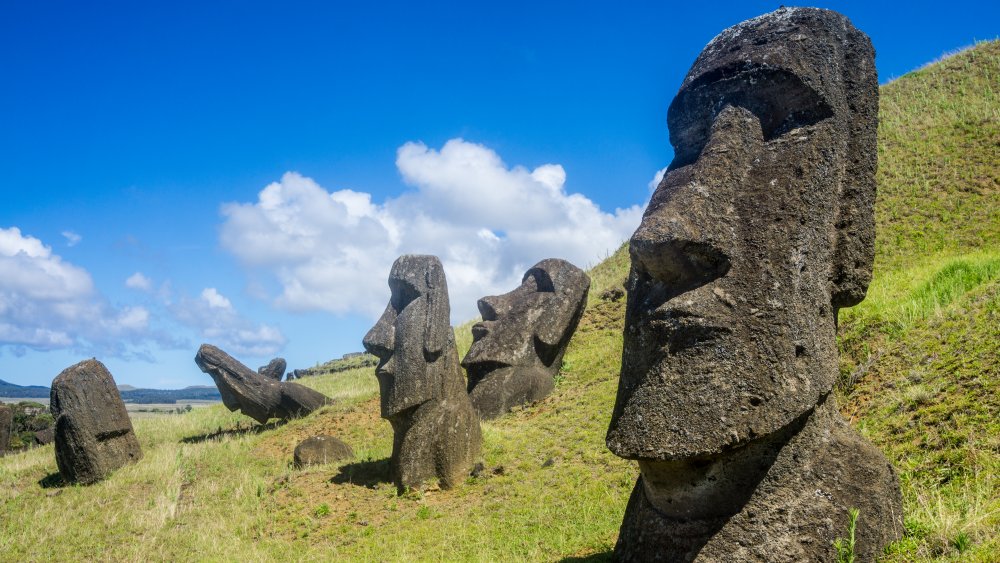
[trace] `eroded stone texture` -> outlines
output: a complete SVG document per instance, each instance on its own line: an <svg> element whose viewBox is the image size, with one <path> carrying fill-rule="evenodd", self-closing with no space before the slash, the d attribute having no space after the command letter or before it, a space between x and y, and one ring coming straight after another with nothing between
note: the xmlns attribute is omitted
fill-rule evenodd
<svg viewBox="0 0 1000 563"><path fill-rule="evenodd" d="M299 443L294 450L293 458L295 467L300 468L312 465L320 465L353 458L354 452L350 446L337 438L330 436L322 435L308 438Z"/></svg>
<svg viewBox="0 0 1000 563"><path fill-rule="evenodd" d="M857 552L861 560L871 559L902 531L901 500L897 478L885 458L838 416L831 392L837 374L836 319L838 309L862 301L870 279L874 250L874 215L878 89L871 42L842 15L824 9L786 8L729 28L710 42L691 68L667 114L675 156L630 242L631 259L621 379L606 444L617 456L638 460L641 474L626 512L615 554L620 560L747 560L792 561L833 559L832 541L845 533L850 507L861 508Z"/></svg>
<svg viewBox="0 0 1000 563"><path fill-rule="evenodd" d="M453 332L450 325L450 309L446 281L440 261L434 256L406 255L395 260L388 280L391 291L390 301L380 319L363 339L365 350L379 358L376 374L380 388L381 416L391 423L394 434L391 470L398 489L417 488L434 479L445 489L461 482L468 476L481 447L481 433L478 418L467 395L465 382L458 361Z"/></svg>
<svg viewBox="0 0 1000 563"><path fill-rule="evenodd" d="M211 376L219 389L224 405L231 411L239 410L260 423L264 423L272 418L285 419L304 416L332 402L330 398L317 391L299 384L275 381L253 371L217 347L207 344L202 344L194 360L201 370Z"/></svg>
<svg viewBox="0 0 1000 563"><path fill-rule="evenodd" d="M56 463L65 482L88 484L104 479L113 471L141 459L142 453L124 404L112 376L103 364L95 359L89 359L65 369L52 382L50 397L50 410L55 419L54 436Z"/></svg>
<svg viewBox="0 0 1000 563"><path fill-rule="evenodd" d="M258 373L263 376L269 379L280 382L285 375L286 363L285 359L280 357L272 359L266 366L258 367Z"/></svg>
<svg viewBox="0 0 1000 563"><path fill-rule="evenodd" d="M13 420L13 410L8 406L0 403L0 455L9 449L10 436Z"/></svg>
<svg viewBox="0 0 1000 563"><path fill-rule="evenodd" d="M519 287L504 295L484 297L477 302L483 320L472 327L473 342L462 363L468 374L468 389L473 406L483 420L496 418L516 406L540 400L553 391L553 379L560 367L563 355L585 309L590 280L584 272L570 263L559 259L546 259L536 264L526 272Z"/></svg>

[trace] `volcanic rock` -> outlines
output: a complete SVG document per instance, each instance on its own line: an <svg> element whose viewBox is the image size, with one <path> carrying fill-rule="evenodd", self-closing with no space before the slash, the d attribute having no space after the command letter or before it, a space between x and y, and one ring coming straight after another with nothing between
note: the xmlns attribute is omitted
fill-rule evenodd
<svg viewBox="0 0 1000 563"><path fill-rule="evenodd" d="M113 378L104 365L94 358L69 367L57 376L51 386L50 409L55 420L54 436L56 463L65 482L87 484L106 478L112 471L141 459L142 453L127 412Z"/></svg>

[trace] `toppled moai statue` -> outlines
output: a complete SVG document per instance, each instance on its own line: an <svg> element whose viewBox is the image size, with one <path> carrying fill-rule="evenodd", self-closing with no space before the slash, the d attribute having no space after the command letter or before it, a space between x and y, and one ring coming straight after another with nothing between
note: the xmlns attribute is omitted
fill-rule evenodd
<svg viewBox="0 0 1000 563"><path fill-rule="evenodd" d="M462 363L468 374L468 389L472 403L481 419L488 420L501 416L513 407L541 400L551 392L567 345L577 326L585 308L590 281L584 272L570 263L559 259L546 259L536 264L526 272L519 287L504 295L484 297L477 302L483 321L472 326L473 342Z"/></svg>
<svg viewBox="0 0 1000 563"><path fill-rule="evenodd" d="M10 437L13 421L13 410L8 406L0 403L0 454L6 452L9 447Z"/></svg>
<svg viewBox="0 0 1000 563"><path fill-rule="evenodd" d="M258 368L258 373L263 376L269 379L280 382L285 375L286 363L285 359L278 357L270 361L266 366L262 366Z"/></svg>
<svg viewBox="0 0 1000 563"><path fill-rule="evenodd" d="M711 561L833 561L833 540L847 535L849 509L860 508L855 552L859 560L872 560L902 532L901 497L897 477L884 455L853 430L838 413L832 391L837 374L836 320L838 309L860 303L870 281L874 250L874 217L878 88L872 43L843 16L823 9L787 8L738 24L713 39L693 64L667 114L675 157L630 241L631 259L620 384L606 445L618 456L638 461L640 475L627 506L614 556L621 560Z"/></svg>
<svg viewBox="0 0 1000 563"><path fill-rule="evenodd" d="M296 468L302 468L307 466L327 464L336 461L355 458L353 450L349 445L335 437L324 435L308 437L297 445L293 453L293 463Z"/></svg>
<svg viewBox="0 0 1000 563"><path fill-rule="evenodd" d="M105 366L95 359L89 359L67 368L52 381L50 396L50 409L54 419L54 438L56 461L60 473L66 482L88 484L104 479L115 470L141 459L142 453L126 409L113 378Z"/></svg>
<svg viewBox="0 0 1000 563"><path fill-rule="evenodd" d="M238 410L262 424L273 418L285 420L290 418L305 416L327 404L332 403L332 399L317 391L299 384L272 380L252 370L236 360L217 347L207 344L202 344L194 360L201 370L212 377L220 393L224 405L231 411Z"/></svg>
<svg viewBox="0 0 1000 563"><path fill-rule="evenodd" d="M449 488L461 482L468 476L481 448L481 432L478 418L471 404L458 361L453 332L450 325L450 308L445 275L440 261L435 256L403 255L393 263L388 282L391 290L391 298L381 318L362 340L365 350L379 358L376 374L380 388L381 416L391 422L394 434L391 470L398 489L418 488L426 481L436 479L442 488Z"/></svg>

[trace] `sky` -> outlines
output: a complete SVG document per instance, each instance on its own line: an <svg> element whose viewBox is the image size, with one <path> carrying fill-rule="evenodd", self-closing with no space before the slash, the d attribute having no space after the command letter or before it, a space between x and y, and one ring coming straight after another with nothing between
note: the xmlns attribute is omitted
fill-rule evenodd
<svg viewBox="0 0 1000 563"><path fill-rule="evenodd" d="M724 28L779 7L775 2L548 2L457 3L210 2L1 2L0 35L0 379L21 385L46 385L66 367L92 356L106 363L118 383L159 389L212 384L192 361L201 342L215 343L254 369L277 355L286 358L290 369L308 367L361 349L361 340L389 300L386 281L393 259L404 253L439 255L448 277L453 325L475 317L478 297L510 291L530 265L549 256L567 259L584 268L596 264L631 235L659 174L672 158L665 111L700 49ZM841 11L873 39L882 84L977 40L995 39L1000 31L1000 3L957 0L943 3L820 2L817 6Z"/></svg>

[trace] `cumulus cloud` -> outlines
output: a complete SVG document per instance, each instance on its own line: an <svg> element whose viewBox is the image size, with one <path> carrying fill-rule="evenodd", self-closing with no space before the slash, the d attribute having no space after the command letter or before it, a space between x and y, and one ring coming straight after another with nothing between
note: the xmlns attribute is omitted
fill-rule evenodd
<svg viewBox="0 0 1000 563"><path fill-rule="evenodd" d="M648 184L649 193L652 194L656 189L659 185L663 178L667 170L667 166L659 170L655 173L653 177Z"/></svg>
<svg viewBox="0 0 1000 563"><path fill-rule="evenodd" d="M145 337L149 319L149 312L141 307L114 308L96 291L90 274L84 269L64 261L37 238L23 235L18 227L0 228L0 346L8 346L17 352L29 348L41 350L71 348L90 351L98 349L106 353L122 355L126 354L125 341L136 342Z"/></svg>
<svg viewBox="0 0 1000 563"><path fill-rule="evenodd" d="M584 195L566 192L566 172L559 164L546 164L533 169L505 164L497 153L482 145L452 138L439 151L420 143L407 143L398 149L396 164L404 181L414 189L377 205L367 193L350 190L328 191L311 179L291 171L259 192L257 202L226 204L222 209L224 220L220 235L222 246L250 267L274 272L283 287L275 302L284 308L297 311L324 310L336 313L362 312L376 317L384 307L388 292L386 281L392 261L401 254L433 254L442 258L448 278L454 321L459 322L475 315L477 298L508 291L518 284L525 270L540 259L559 256L583 267L592 264L627 238L638 225L642 210L639 205L606 213Z"/></svg>
<svg viewBox="0 0 1000 563"><path fill-rule="evenodd" d="M152 290L152 280L140 272L136 272L125 280L125 285L129 288L147 292Z"/></svg>
<svg viewBox="0 0 1000 563"><path fill-rule="evenodd" d="M231 302L215 288L210 287L203 290L197 299L183 297L169 308L178 321L198 331L201 338L234 354L261 357L274 355L285 345L286 339L279 329L265 324L256 324L236 311Z"/></svg>
<svg viewBox="0 0 1000 563"><path fill-rule="evenodd" d="M79 243L82 239L81 235L71 231L62 231L61 234L66 240L67 246L72 247Z"/></svg>

